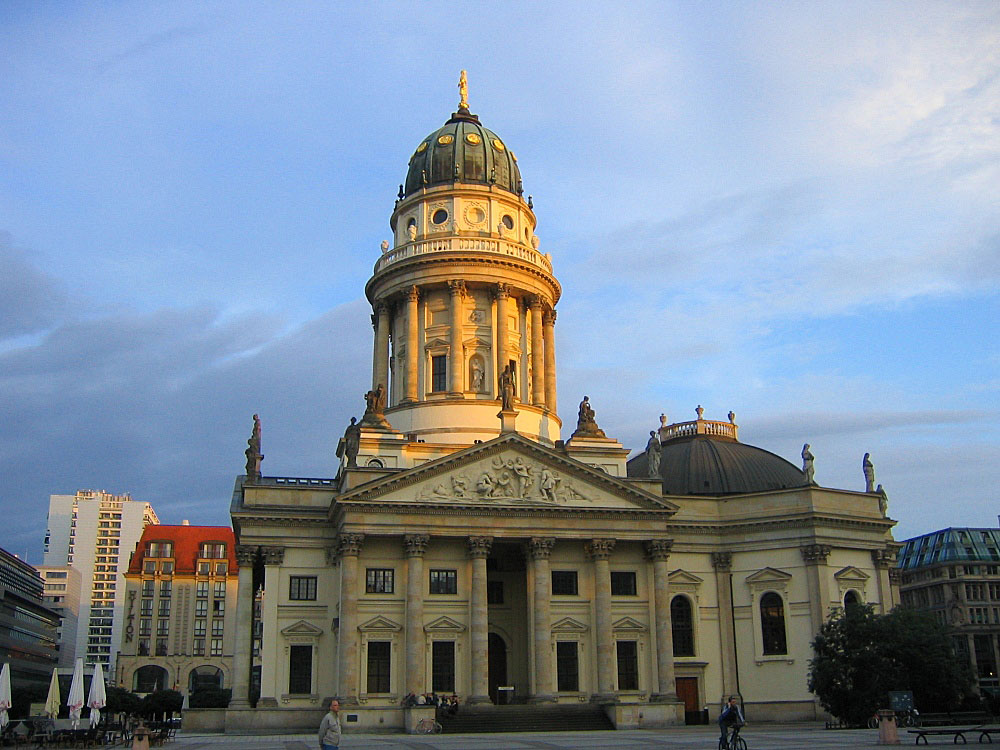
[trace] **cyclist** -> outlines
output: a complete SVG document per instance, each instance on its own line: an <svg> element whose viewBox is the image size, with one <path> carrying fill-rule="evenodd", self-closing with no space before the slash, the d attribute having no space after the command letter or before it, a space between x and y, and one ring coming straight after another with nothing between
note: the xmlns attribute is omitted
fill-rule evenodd
<svg viewBox="0 0 1000 750"><path fill-rule="evenodd" d="M721 732L720 743L720 747L726 748L730 748L729 735L730 727L736 730L746 723L738 705L736 696L730 696L719 717L718 722Z"/></svg>

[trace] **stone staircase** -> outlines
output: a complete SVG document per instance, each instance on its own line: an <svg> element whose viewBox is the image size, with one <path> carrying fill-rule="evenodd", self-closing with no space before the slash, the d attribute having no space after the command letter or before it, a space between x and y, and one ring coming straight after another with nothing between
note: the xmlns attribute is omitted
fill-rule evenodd
<svg viewBox="0 0 1000 750"><path fill-rule="evenodd" d="M442 725L444 733L486 733L562 731L613 730L614 726L600 705L588 703L575 704L512 705L506 706L463 706L454 717L440 711L438 718Z"/></svg>

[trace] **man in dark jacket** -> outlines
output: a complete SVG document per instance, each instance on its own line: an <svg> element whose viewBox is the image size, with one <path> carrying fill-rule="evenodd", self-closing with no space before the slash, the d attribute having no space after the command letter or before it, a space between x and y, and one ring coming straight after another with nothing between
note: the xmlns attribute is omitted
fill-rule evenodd
<svg viewBox="0 0 1000 750"><path fill-rule="evenodd" d="M729 747L729 730L733 727L739 727L746 723L738 705L736 696L730 696L718 720L721 733L720 741L724 743L724 747Z"/></svg>

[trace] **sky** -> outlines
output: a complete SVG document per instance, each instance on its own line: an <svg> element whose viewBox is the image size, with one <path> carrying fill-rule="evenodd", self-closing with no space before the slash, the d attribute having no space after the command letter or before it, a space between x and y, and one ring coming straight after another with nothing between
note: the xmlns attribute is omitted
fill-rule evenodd
<svg viewBox="0 0 1000 750"><path fill-rule="evenodd" d="M820 485L863 491L862 455L870 452L900 540L948 526L997 525L996 469L1000 462L1000 7L996 2L679 3L517 2L8 2L0 4L0 451L0 546L40 564L49 495L97 488L151 502L164 523L224 524L255 411L262 415L264 475L326 477L336 473L335 445L370 384L372 332L364 294L411 152L456 109L458 72L468 70L470 108L514 150L538 218L537 233L563 287L556 333L560 414L571 432L579 399L589 394L602 430L638 451L664 412L670 422L735 413L741 439L798 463L803 442L811 444Z"/></svg>

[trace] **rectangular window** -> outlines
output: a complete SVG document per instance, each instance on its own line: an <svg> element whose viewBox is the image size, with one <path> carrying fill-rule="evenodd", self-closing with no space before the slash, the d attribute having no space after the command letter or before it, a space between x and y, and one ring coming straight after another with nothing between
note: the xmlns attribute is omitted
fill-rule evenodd
<svg viewBox="0 0 1000 750"><path fill-rule="evenodd" d="M142 585L141 596L146 597L151 597L154 595L155 585L155 581L151 580L143 580Z"/></svg>
<svg viewBox="0 0 1000 750"><path fill-rule="evenodd" d="M444 355L432 356L432 386L431 390L434 392L442 392L447 390L447 357Z"/></svg>
<svg viewBox="0 0 1000 750"><path fill-rule="evenodd" d="M214 598L225 598L226 594L226 583L223 579L222 581L215 581L213 585L213 594ZM315 595L312 597L315 598Z"/></svg>
<svg viewBox="0 0 1000 750"><path fill-rule="evenodd" d="M200 637L204 638L206 635L206 631L207 621L204 619L196 619L195 624L194 633L196 637Z"/></svg>
<svg viewBox="0 0 1000 750"><path fill-rule="evenodd" d="M160 567L161 573L169 575L173 573L174 567L174 563L172 560L168 560L162 562Z"/></svg>
<svg viewBox="0 0 1000 750"><path fill-rule="evenodd" d="M156 639L156 656L167 656L167 638Z"/></svg>
<svg viewBox="0 0 1000 750"><path fill-rule="evenodd" d="M148 542L147 554L149 557L160 558L165 558L172 557L173 546L171 542L158 541L160 542Z"/></svg>
<svg viewBox="0 0 1000 750"><path fill-rule="evenodd" d="M170 599L160 599L158 602L158 617L169 617L170 613Z"/></svg>
<svg viewBox="0 0 1000 750"><path fill-rule="evenodd" d="M216 575L225 575L227 571L227 562L217 562L215 565L215 571Z"/></svg>
<svg viewBox="0 0 1000 750"><path fill-rule="evenodd" d="M196 597L200 599L207 598L208 596L208 581L198 581L196 584Z"/></svg>
<svg viewBox="0 0 1000 750"><path fill-rule="evenodd" d="M157 620L157 635L162 637L166 637L169 633L169 620Z"/></svg>
<svg viewBox="0 0 1000 750"><path fill-rule="evenodd" d="M988 635L974 635L974 644L977 672L980 679L996 678L996 665L993 654L992 643L992 637Z"/></svg>
<svg viewBox="0 0 1000 750"><path fill-rule="evenodd" d="M211 656L223 656L223 641L220 637L220 639L211 639Z"/></svg>
<svg viewBox="0 0 1000 750"><path fill-rule="evenodd" d="M140 599L140 614L143 616L151 616L153 607L153 599Z"/></svg>
<svg viewBox="0 0 1000 750"><path fill-rule="evenodd" d="M552 591L552 595L578 595L578 590L577 571L557 571L551 571Z"/></svg>
<svg viewBox="0 0 1000 750"><path fill-rule="evenodd" d="M207 617L207 609L208 605L207 600L198 600L195 604L195 613L196 617Z"/></svg>
<svg viewBox="0 0 1000 750"><path fill-rule="evenodd" d="M390 594L394 592L394 569L368 568L366 572L366 593L385 593Z"/></svg>
<svg viewBox="0 0 1000 750"><path fill-rule="evenodd" d="M451 693L455 691L455 650L453 641L434 641L432 651L432 691Z"/></svg>
<svg viewBox="0 0 1000 750"><path fill-rule="evenodd" d="M216 599L211 603L213 604L212 611L214 616L220 617L224 616L225 612L225 599Z"/></svg>
<svg viewBox="0 0 1000 750"><path fill-rule="evenodd" d="M147 574L154 574L156 570L156 565L155 561L151 560L144 561L143 572Z"/></svg>
<svg viewBox="0 0 1000 750"><path fill-rule="evenodd" d="M502 605L504 602L504 592L503 581L487 581L487 603L491 605Z"/></svg>
<svg viewBox="0 0 1000 750"><path fill-rule="evenodd" d="M223 543L207 542L209 543L201 543L199 551L199 557L205 559L218 559L226 557L226 553L225 544Z"/></svg>
<svg viewBox="0 0 1000 750"><path fill-rule="evenodd" d="M638 690L638 674L637 641L617 641L618 690Z"/></svg>
<svg viewBox="0 0 1000 750"><path fill-rule="evenodd" d="M367 688L368 693L390 693L390 668L391 664L390 651L391 642L386 641L374 641L368 643Z"/></svg>
<svg viewBox="0 0 1000 750"><path fill-rule="evenodd" d="M558 641L556 645L557 649L557 691L562 692L574 692L579 690L578 661L578 645L576 641Z"/></svg>
<svg viewBox="0 0 1000 750"><path fill-rule="evenodd" d="M151 636L151 619L147 618L141 618L139 622L139 636Z"/></svg>
<svg viewBox="0 0 1000 750"><path fill-rule="evenodd" d="M212 621L212 637L222 637L224 633L224 620L220 619L216 619Z"/></svg>
<svg viewBox="0 0 1000 750"><path fill-rule="evenodd" d="M611 593L615 596L633 596L637 595L636 574L634 571L614 571L610 573L611 579Z"/></svg>
<svg viewBox="0 0 1000 750"><path fill-rule="evenodd" d="M317 584L317 578L314 576L291 576L289 586L289 600L305 600L312 601L316 600Z"/></svg>
<svg viewBox="0 0 1000 750"><path fill-rule="evenodd" d="M140 656L146 656L150 655L150 643L149 639L139 639L137 653Z"/></svg>
<svg viewBox="0 0 1000 750"><path fill-rule="evenodd" d="M430 594L457 594L457 570L430 570Z"/></svg>
<svg viewBox="0 0 1000 750"><path fill-rule="evenodd" d="M205 656L205 638L195 638L193 641L193 656Z"/></svg>
<svg viewBox="0 0 1000 750"><path fill-rule="evenodd" d="M290 645L289 650L289 694L311 694L312 669L312 645Z"/></svg>
<svg viewBox="0 0 1000 750"><path fill-rule="evenodd" d="M211 568L211 563L202 561L198 563L198 575L209 575Z"/></svg>
<svg viewBox="0 0 1000 750"><path fill-rule="evenodd" d="M160 584L160 597L167 598L171 597L172 587L172 581L168 580L163 580Z"/></svg>

